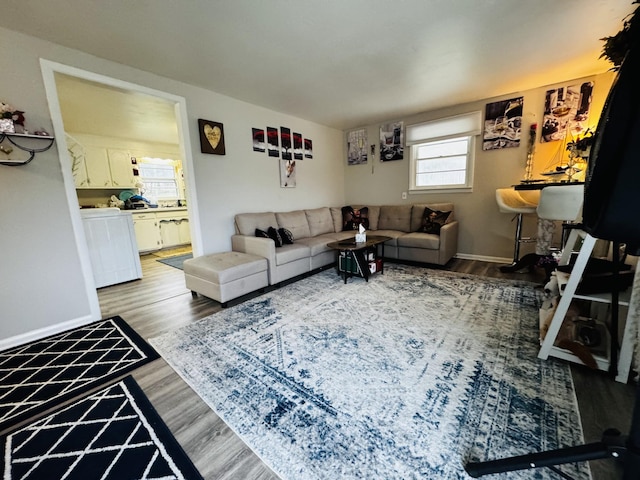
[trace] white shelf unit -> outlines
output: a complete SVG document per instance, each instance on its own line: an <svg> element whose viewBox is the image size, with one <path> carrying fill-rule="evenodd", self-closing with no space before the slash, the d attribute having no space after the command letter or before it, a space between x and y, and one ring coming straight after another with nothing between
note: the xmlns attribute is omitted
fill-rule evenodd
<svg viewBox="0 0 640 480"><path fill-rule="evenodd" d="M571 257L573 247L580 237L583 242L570 275L556 272L559 276L559 285L565 278L566 284L561 291L561 296L545 337L541 344L538 358L546 359L550 356L581 364L584 364L579 358L569 351L558 347L554 344L572 300L579 299L609 304L613 301L611 293L602 293L585 295L575 294L597 239L579 229L573 229L570 234L558 265L568 265ZM633 355L632 324L638 316L634 309L638 302L640 281L634 277L633 287L619 294L618 306L629 306L623 335L620 344L618 359L616 381L626 383L629 375ZM610 367L610 355L605 356L593 355L599 369L608 371ZM638 270L636 266L635 277L638 277Z"/></svg>

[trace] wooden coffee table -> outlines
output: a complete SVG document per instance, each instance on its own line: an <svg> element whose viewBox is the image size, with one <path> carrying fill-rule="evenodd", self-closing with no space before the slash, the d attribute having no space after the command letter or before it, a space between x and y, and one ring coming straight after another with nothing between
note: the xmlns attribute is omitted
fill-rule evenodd
<svg viewBox="0 0 640 480"><path fill-rule="evenodd" d="M367 282L370 274L369 266L369 262L366 258L365 253L374 252L374 259L379 259L381 264L380 273L383 274L384 266L384 242L393 239L387 236L381 236L367 235L367 242L355 242L355 238L328 243L327 246L340 252L345 254L345 258L350 258L358 267L359 273L348 271L345 267L341 272L340 265L340 255L338 255L336 267L339 273L343 273L344 282L346 285L348 277L357 276L362 276ZM381 251L379 256L377 250L377 245L381 245Z"/></svg>

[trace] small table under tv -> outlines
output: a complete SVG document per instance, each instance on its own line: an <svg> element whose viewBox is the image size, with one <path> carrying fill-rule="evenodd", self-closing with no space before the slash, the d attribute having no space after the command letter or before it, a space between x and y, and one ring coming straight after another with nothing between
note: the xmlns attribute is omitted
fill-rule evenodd
<svg viewBox="0 0 640 480"><path fill-rule="evenodd" d="M384 242L391 240L391 237L385 236L374 236L367 235L365 242L356 242L354 238L328 243L327 246L339 252L337 258L336 267L338 272L343 276L345 285L348 278L355 276L359 276L363 278L368 282L369 274L377 272L383 274L384 266L383 262L384 254ZM380 245L380 252L378 255L378 245Z"/></svg>

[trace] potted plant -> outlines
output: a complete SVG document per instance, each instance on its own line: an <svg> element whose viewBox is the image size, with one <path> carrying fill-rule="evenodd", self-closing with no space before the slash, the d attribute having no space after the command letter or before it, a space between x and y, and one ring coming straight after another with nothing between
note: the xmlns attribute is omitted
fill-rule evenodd
<svg viewBox="0 0 640 480"><path fill-rule="evenodd" d="M590 153L594 138L594 133L589 127L582 136L578 136L575 140L568 142L566 148L574 157L588 158Z"/></svg>
<svg viewBox="0 0 640 480"><path fill-rule="evenodd" d="M640 7L638 8L624 20L623 27L616 35L600 38L604 42L603 51L599 58L605 58L613 64L612 70L618 71L631 45L640 39L634 37L632 26L633 24L640 21L639 17ZM631 3L636 4L640 3L640 0L636 0Z"/></svg>

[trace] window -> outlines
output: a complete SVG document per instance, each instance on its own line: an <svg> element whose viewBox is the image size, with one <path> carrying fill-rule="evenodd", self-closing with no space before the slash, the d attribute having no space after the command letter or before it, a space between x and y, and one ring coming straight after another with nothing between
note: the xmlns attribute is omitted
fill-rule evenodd
<svg viewBox="0 0 640 480"><path fill-rule="evenodd" d="M153 198L157 200L175 200L179 198L178 191L178 185L176 177L176 171L173 164L159 163L139 163L139 176L144 186L144 192L145 196Z"/></svg>
<svg viewBox="0 0 640 480"><path fill-rule="evenodd" d="M473 169L475 145L475 136L481 133L481 112L474 112L469 114L413 125L407 126L407 144L410 148L410 191L440 190L444 189L451 190L467 191L471 190L473 183Z"/></svg>

